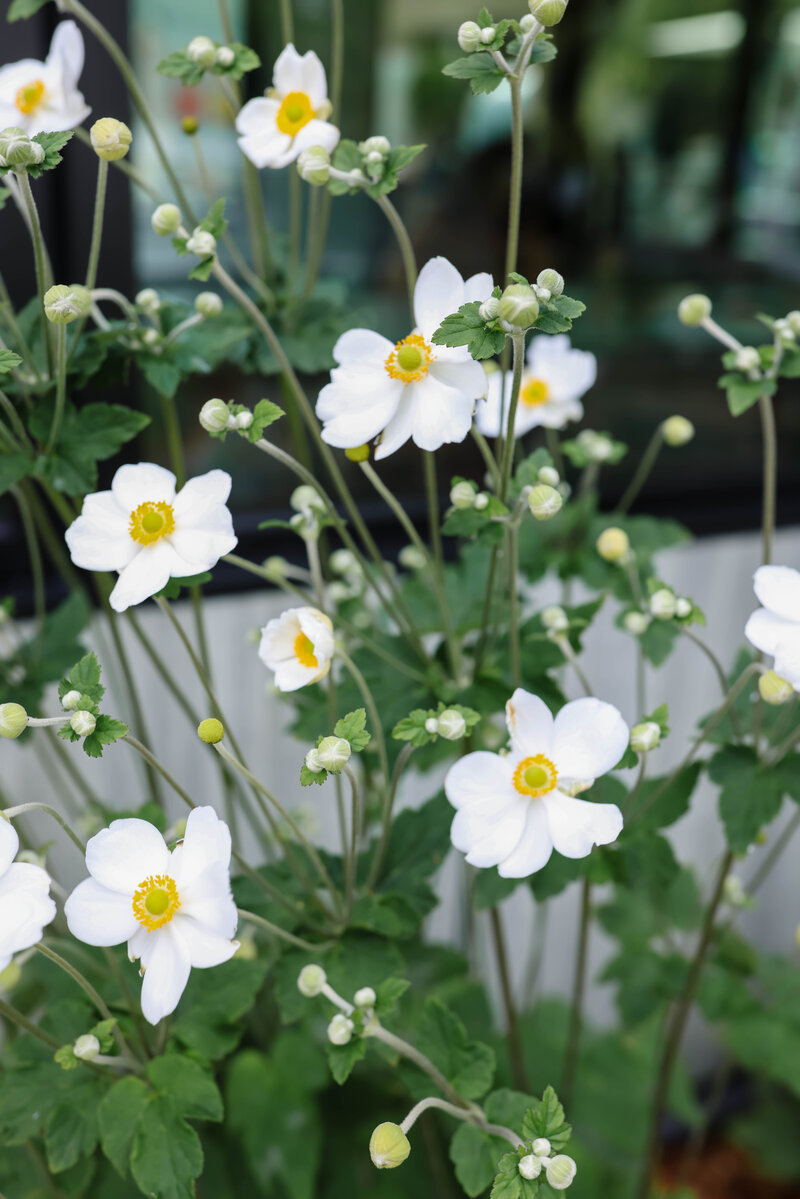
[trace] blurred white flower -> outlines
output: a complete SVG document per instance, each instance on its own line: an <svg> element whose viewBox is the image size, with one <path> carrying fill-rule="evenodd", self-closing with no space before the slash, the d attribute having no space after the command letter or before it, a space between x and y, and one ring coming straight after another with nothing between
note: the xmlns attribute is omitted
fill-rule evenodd
<svg viewBox="0 0 800 1199"><path fill-rule="evenodd" d="M533 338L526 356L526 366L523 372L515 421L515 436L521 436L535 427L562 428L570 421L580 420L583 416L582 397L596 381L596 358L592 353L571 348L570 338L564 334L552 336L540 334ZM478 405L476 423L481 433L489 438L501 434L501 416L503 409L503 374L496 371L490 374L486 402ZM505 400L507 412L513 373L508 372L505 377Z"/></svg>
<svg viewBox="0 0 800 1199"><path fill-rule="evenodd" d="M266 666L274 672L276 685L280 691L292 691L324 678L330 669L334 648L333 626L330 620L323 612L311 607L300 607L285 611L278 617L268 622L262 630L259 656Z"/></svg>
<svg viewBox="0 0 800 1199"><path fill-rule="evenodd" d="M757 598L763 606L750 616L744 634L755 648L773 657L775 672L800 693L800 572L790 567L769 565L760 567L754 575L754 587Z"/></svg>
<svg viewBox="0 0 800 1199"><path fill-rule="evenodd" d="M58 24L53 35L47 59L43 62L33 59L25 59L0 67L0 128L11 126L22 128L30 135L71 129L82 123L91 112L77 86L84 64L84 44L82 34L74 21L68 20Z"/></svg>
<svg viewBox="0 0 800 1199"><path fill-rule="evenodd" d="M238 143L243 153L257 167L281 168L296 160L302 151L319 146L331 153L339 141L339 130L326 120L332 110L327 95L326 73L321 61L312 50L301 56L290 42L275 62L272 86L265 96L252 99L243 106L236 119L236 129L240 135Z"/></svg>
<svg viewBox="0 0 800 1199"><path fill-rule="evenodd" d="M56 916L56 906L49 893L51 877L41 866L23 862L13 862L20 846L16 831L8 819L0 817L0 971L6 969L15 953L31 947L41 940L44 926L48 925Z"/></svg>

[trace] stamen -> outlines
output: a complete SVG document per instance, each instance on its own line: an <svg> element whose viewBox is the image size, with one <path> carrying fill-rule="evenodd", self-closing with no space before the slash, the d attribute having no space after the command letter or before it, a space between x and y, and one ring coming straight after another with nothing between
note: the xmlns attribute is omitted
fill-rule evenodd
<svg viewBox="0 0 800 1199"><path fill-rule="evenodd" d="M526 758L519 762L513 775L513 784L520 793L535 798L541 797L555 789L558 778L558 773L551 760L542 754Z"/></svg>
<svg viewBox="0 0 800 1199"><path fill-rule="evenodd" d="M133 912L137 920L149 931L153 931L170 922L181 905L176 883L169 875L152 875L145 879L135 891L132 901Z"/></svg>
<svg viewBox="0 0 800 1199"><path fill-rule="evenodd" d="M319 663L314 651L314 645L305 633L300 632L296 637L294 643L294 653L299 663L304 667L318 669Z"/></svg>
<svg viewBox="0 0 800 1199"><path fill-rule="evenodd" d="M520 391L519 399L522 404L529 407L533 407L538 406L547 402L550 396L550 389L548 383L541 379L533 378L524 383Z"/></svg>
<svg viewBox="0 0 800 1199"><path fill-rule="evenodd" d="M418 334L412 334L396 344L392 352L385 361L385 368L390 377L407 384L419 381L427 375L431 363L435 358L430 345Z"/></svg>
<svg viewBox="0 0 800 1199"><path fill-rule="evenodd" d="M164 501L147 501L140 504L130 515L129 534L134 541L142 545L151 545L172 533L175 529L174 511L171 505Z"/></svg>
<svg viewBox="0 0 800 1199"><path fill-rule="evenodd" d="M279 130L290 136L294 136L317 115L316 114L308 95L302 92L293 92L285 96L276 117L276 123Z"/></svg>
<svg viewBox="0 0 800 1199"><path fill-rule="evenodd" d="M45 86L43 81L35 80L17 89L15 97L15 105L20 113L24 115L31 115L42 101L45 94Z"/></svg>

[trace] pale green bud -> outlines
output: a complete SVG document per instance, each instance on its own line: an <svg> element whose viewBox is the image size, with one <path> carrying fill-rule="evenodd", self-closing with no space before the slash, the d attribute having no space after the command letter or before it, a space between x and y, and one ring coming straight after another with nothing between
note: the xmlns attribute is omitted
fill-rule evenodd
<svg viewBox="0 0 800 1199"><path fill-rule="evenodd" d="M362 1008L373 1008L376 1002L376 991L371 987L367 986L361 988L355 993L354 1000L355 1006Z"/></svg>
<svg viewBox="0 0 800 1199"><path fill-rule="evenodd" d="M323 186L329 181L331 164L329 152L323 146L313 146L301 152L297 160L297 170L303 180L314 186Z"/></svg>
<svg viewBox="0 0 800 1199"><path fill-rule="evenodd" d="M735 353L735 364L738 369L747 373L759 369L761 362L760 356L758 350L752 346L744 346Z"/></svg>
<svg viewBox="0 0 800 1199"><path fill-rule="evenodd" d="M14 989L19 983L21 979L22 971L21 967L17 961L11 961L0 973L0 992L8 993Z"/></svg>
<svg viewBox="0 0 800 1199"><path fill-rule="evenodd" d="M40 164L44 158L44 148L27 135L20 127L9 127L0 132L0 155L7 166L15 170L20 170Z"/></svg>
<svg viewBox="0 0 800 1199"><path fill-rule="evenodd" d="M324 769L322 762L320 761L317 749L312 747L305 755L304 763L307 769L316 774L321 773Z"/></svg>
<svg viewBox="0 0 800 1199"><path fill-rule="evenodd" d="M558 1190L568 1189L575 1177L577 1172L577 1166L573 1159L566 1155L560 1154L550 1159L545 1164L547 1181L552 1188Z"/></svg>
<svg viewBox="0 0 800 1199"><path fill-rule="evenodd" d="M796 335L800 333L800 311L794 310L789 312L785 318L789 327Z"/></svg>
<svg viewBox="0 0 800 1199"><path fill-rule="evenodd" d="M640 636L644 634L649 626L651 620L650 616L644 613L636 611L632 611L627 613L624 619L624 626L627 632L635 636Z"/></svg>
<svg viewBox="0 0 800 1199"><path fill-rule="evenodd" d="M135 296L135 304L144 311L146 315L153 316L159 312L161 305L161 300L158 292L152 288L143 288Z"/></svg>
<svg viewBox="0 0 800 1199"><path fill-rule="evenodd" d="M777 674L773 669L760 676L758 686L760 696L766 703L776 706L782 705L792 698L794 691L793 685Z"/></svg>
<svg viewBox="0 0 800 1199"><path fill-rule="evenodd" d="M475 21L466 21L461 24L458 30L457 39L460 49L466 53L471 53L480 49L482 45L481 36L481 29Z"/></svg>
<svg viewBox="0 0 800 1199"><path fill-rule="evenodd" d="M552 605L544 608L541 613L541 618L543 626L547 629L560 633L565 632L569 626L569 619L566 612L562 607L556 605Z"/></svg>
<svg viewBox="0 0 800 1199"><path fill-rule="evenodd" d="M450 492L450 500L452 505L458 509L467 509L472 508L476 497L476 490L473 484L467 481L461 481L454 485Z"/></svg>
<svg viewBox="0 0 800 1199"><path fill-rule="evenodd" d="M197 226L193 231L187 241L186 247L189 252L200 257L206 257L215 254L217 244L216 239L210 231L204 230Z"/></svg>
<svg viewBox="0 0 800 1199"><path fill-rule="evenodd" d="M539 1156L533 1154L529 1154L524 1156L520 1159L517 1167L520 1175L527 1180L531 1180L535 1179L540 1175L542 1168L542 1163Z"/></svg>
<svg viewBox="0 0 800 1199"><path fill-rule="evenodd" d="M390 153L391 148L391 144L388 138L382 135L375 135L358 144L358 148L364 155L377 154L384 158Z"/></svg>
<svg viewBox="0 0 800 1199"><path fill-rule="evenodd" d="M546 1138L542 1137L533 1141L532 1147L533 1153L539 1157L549 1157L551 1152L551 1142Z"/></svg>
<svg viewBox="0 0 800 1199"><path fill-rule="evenodd" d="M568 0L529 0L530 12L538 22L547 28L557 25L562 20L567 8Z"/></svg>
<svg viewBox="0 0 800 1199"><path fill-rule="evenodd" d="M551 268L546 268L540 272L537 278L537 285L548 290L551 296L559 296L563 293L565 285L564 277L558 272Z"/></svg>
<svg viewBox="0 0 800 1199"><path fill-rule="evenodd" d="M538 482L554 487L557 487L561 481L558 471L554 467L547 466L540 468L537 474Z"/></svg>
<svg viewBox="0 0 800 1199"><path fill-rule="evenodd" d="M413 545L408 545L401 548L398 555L398 562L405 570L418 571L423 570L427 565L427 559L424 553L417 547Z"/></svg>
<svg viewBox="0 0 800 1199"><path fill-rule="evenodd" d="M223 302L221 297L215 293L210 291L203 291L196 296L194 303L195 312L207 319L211 319L220 315L223 309Z"/></svg>
<svg viewBox="0 0 800 1199"><path fill-rule="evenodd" d="M601 558L610 563L619 563L626 560L630 552L630 542L627 534L623 529L616 527L609 527L600 534L596 542L596 549Z"/></svg>
<svg viewBox="0 0 800 1199"><path fill-rule="evenodd" d="M20 736L27 726L28 716L26 711L21 705L12 702L0 705L0 736L7 739L15 739Z"/></svg>
<svg viewBox="0 0 800 1199"><path fill-rule="evenodd" d="M691 441L695 434L695 429L692 423L686 418L676 414L664 421L661 428L663 438L666 444L672 447L680 447Z"/></svg>
<svg viewBox="0 0 800 1199"><path fill-rule="evenodd" d="M298 512L302 512L312 509L319 508L323 505L318 492L313 486L307 484L303 484L295 488L291 494L289 502L291 507Z"/></svg>
<svg viewBox="0 0 800 1199"><path fill-rule="evenodd" d="M71 690L66 692L61 701L61 706L64 711L72 711L76 710L81 700L81 693L77 690Z"/></svg>
<svg viewBox="0 0 800 1199"><path fill-rule="evenodd" d="M710 316L712 309L711 301L708 296L701 294L692 294L685 297L680 303L678 309L679 320L685 325L691 327L698 327Z"/></svg>
<svg viewBox="0 0 800 1199"><path fill-rule="evenodd" d="M563 505L563 498L556 489L544 484L540 484L531 489L528 499L529 508L535 519L539 521L545 521L554 517L560 510Z"/></svg>
<svg viewBox="0 0 800 1199"><path fill-rule="evenodd" d="M336 573L341 575L345 575L356 572L361 573L361 568L356 557L351 550L344 548L340 548L332 552L329 559L330 568Z"/></svg>
<svg viewBox="0 0 800 1199"><path fill-rule="evenodd" d="M323 768L334 773L339 773L351 757L352 751L350 744L346 739L332 735L324 738L316 748L318 759Z"/></svg>
<svg viewBox="0 0 800 1199"><path fill-rule="evenodd" d="M207 744L216 744L221 742L224 738L224 727L221 721L216 718L206 718L200 722L197 729L197 733L200 740Z"/></svg>
<svg viewBox="0 0 800 1199"><path fill-rule="evenodd" d="M533 325L539 314L539 303L533 290L529 285L516 283L507 286L500 297L498 313L499 319L515 330L524 330Z"/></svg>
<svg viewBox="0 0 800 1199"><path fill-rule="evenodd" d="M267 558L263 564L263 568L267 576L275 580L280 580L286 577L289 564L287 560L283 557L278 555L274 555Z"/></svg>
<svg viewBox="0 0 800 1199"><path fill-rule="evenodd" d="M155 233L160 236L168 236L176 234L182 223L182 215L180 210L175 204L165 203L158 206L154 211L151 217L151 225Z"/></svg>
<svg viewBox="0 0 800 1199"><path fill-rule="evenodd" d="M494 296L490 296L479 306L479 317L485 322L489 322L498 319L500 308L500 299Z"/></svg>
<svg viewBox="0 0 800 1199"><path fill-rule="evenodd" d="M214 65L217 49L215 44L208 36L195 36L189 43L186 49L187 56L198 66L206 69Z"/></svg>
<svg viewBox="0 0 800 1199"><path fill-rule="evenodd" d="M463 715L455 709L446 709L437 717L437 727L439 735L445 739L453 741L461 739L465 735L467 728L466 721Z"/></svg>
<svg viewBox="0 0 800 1199"><path fill-rule="evenodd" d="M235 51L229 46L225 45L217 48L215 52L215 64L227 69L234 64L236 57Z"/></svg>
<svg viewBox="0 0 800 1199"><path fill-rule="evenodd" d="M234 419L236 429L245 432L252 426L254 418L253 413L248 410L237 413Z"/></svg>
<svg viewBox="0 0 800 1199"><path fill-rule="evenodd" d="M353 1021L342 1013L337 1013L331 1020L327 1029L327 1037L331 1044L339 1046L347 1045L351 1041L354 1030L354 1025Z"/></svg>
<svg viewBox="0 0 800 1199"><path fill-rule="evenodd" d="M741 879L735 875L729 875L724 879L723 890L724 899L730 907L741 908L749 906L747 893Z"/></svg>
<svg viewBox="0 0 800 1199"><path fill-rule="evenodd" d="M162 339L161 333L156 328L148 328L142 333L141 338L144 345L149 346L153 346L159 344Z"/></svg>
<svg viewBox="0 0 800 1199"><path fill-rule="evenodd" d="M684 597L679 597L676 601L675 615L681 619L685 619L691 615L693 608L692 601Z"/></svg>
<svg viewBox="0 0 800 1199"><path fill-rule="evenodd" d="M76 1057L81 1060L90 1061L94 1060L100 1052L100 1043L98 1038L92 1034L83 1034L76 1039L73 1046L73 1052Z"/></svg>
<svg viewBox="0 0 800 1199"><path fill-rule="evenodd" d="M105 117L95 122L90 131L91 144L96 154L102 159L108 161L117 161L123 158L128 154L132 140L132 133L128 126L120 120L110 117Z"/></svg>
<svg viewBox="0 0 800 1199"><path fill-rule="evenodd" d="M371 1160L378 1169L391 1169L400 1166L409 1156L411 1149L410 1142L400 1126L390 1122L383 1122L375 1128L370 1138L369 1149Z"/></svg>
<svg viewBox="0 0 800 1199"><path fill-rule="evenodd" d="M630 738L630 746L636 753L647 753L657 747L661 739L661 730L659 725L651 720L637 724L632 728Z"/></svg>
<svg viewBox="0 0 800 1199"><path fill-rule="evenodd" d="M650 597L649 606L651 614L657 619L662 620L670 620L676 615L677 603L676 598L672 592L665 588L657 591Z"/></svg>
<svg viewBox="0 0 800 1199"><path fill-rule="evenodd" d="M481 511L485 510L488 507L490 498L486 492L481 492L476 495L473 506L476 510Z"/></svg>
<svg viewBox="0 0 800 1199"><path fill-rule="evenodd" d="M79 284L67 285L55 285L47 290L43 298L44 311L47 318L52 324L67 324L89 313L91 306L91 294L85 287Z"/></svg>
<svg viewBox="0 0 800 1199"><path fill-rule="evenodd" d="M315 997L320 994L327 981L326 973L323 968L315 964L307 964L300 972L297 983L298 988L305 997Z"/></svg>
<svg viewBox="0 0 800 1199"><path fill-rule="evenodd" d="M228 426L230 412L228 404L219 398L212 398L203 404L198 417L201 427L209 433L216 433L224 431Z"/></svg>
<svg viewBox="0 0 800 1199"><path fill-rule="evenodd" d="M519 24L523 34L529 34L538 27L538 23L531 13L529 13L522 16L519 21Z"/></svg>
<svg viewBox="0 0 800 1199"><path fill-rule="evenodd" d="M487 26L481 29L480 39L483 44L488 45L493 41L496 35L496 30L494 26Z"/></svg>
<svg viewBox="0 0 800 1199"><path fill-rule="evenodd" d="M69 719L69 723L74 732L79 736L84 737L90 736L94 733L96 726L96 718L91 712L83 710L76 710Z"/></svg>

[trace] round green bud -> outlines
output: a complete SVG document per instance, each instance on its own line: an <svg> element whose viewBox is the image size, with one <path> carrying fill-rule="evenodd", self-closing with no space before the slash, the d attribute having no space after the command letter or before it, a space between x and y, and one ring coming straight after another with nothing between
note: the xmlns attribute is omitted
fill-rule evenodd
<svg viewBox="0 0 800 1199"><path fill-rule="evenodd" d="M540 484L532 488L528 498L529 509L537 521L545 521L553 518L560 510L563 505L562 495L555 489L545 484Z"/></svg>
<svg viewBox="0 0 800 1199"><path fill-rule="evenodd" d="M567 8L568 0L529 0L530 12L539 23L547 28L557 25L562 20Z"/></svg>
<svg viewBox="0 0 800 1199"><path fill-rule="evenodd" d="M349 460L356 463L367 461L369 458L370 450L368 444L363 444L359 446L345 449L345 457Z"/></svg>
<svg viewBox="0 0 800 1199"><path fill-rule="evenodd" d="M630 746L636 753L647 753L657 747L661 739L661 728L655 721L648 721L637 724L632 728L630 738Z"/></svg>
<svg viewBox="0 0 800 1199"><path fill-rule="evenodd" d="M761 364L761 359L758 350L752 346L742 346L735 354L735 362L736 368L743 372L748 373L758 370Z"/></svg>
<svg viewBox="0 0 800 1199"><path fill-rule="evenodd" d="M450 492L450 500L452 505L458 509L467 509L472 508L476 497L476 490L473 484L467 481L460 481L453 486Z"/></svg>
<svg viewBox="0 0 800 1199"><path fill-rule="evenodd" d="M239 945L234 954L234 958L246 961L253 961L258 959L258 948L252 936L244 935L240 935Z"/></svg>
<svg viewBox="0 0 800 1199"><path fill-rule="evenodd" d="M27 726L28 716L26 711L21 705L12 702L0 705L0 736L7 739L17 739Z"/></svg>
<svg viewBox="0 0 800 1199"><path fill-rule="evenodd" d="M9 127L0 132L0 154L6 166L16 170L23 170L29 167L38 165L44 160L44 147L29 137L25 131L18 127Z"/></svg>
<svg viewBox="0 0 800 1199"><path fill-rule="evenodd" d="M180 210L175 204L165 203L158 206L154 211L151 217L151 226L156 234L160 236L168 236L176 234L182 223L182 215Z"/></svg>
<svg viewBox="0 0 800 1199"><path fill-rule="evenodd" d="M143 288L135 295L135 304L146 314L151 316L157 314L161 306L161 300L158 292L152 288Z"/></svg>
<svg viewBox="0 0 800 1199"><path fill-rule="evenodd" d="M323 146L313 146L301 152L297 160L297 169L300 176L303 180L313 186L324 186L330 178L330 154Z"/></svg>
<svg viewBox="0 0 800 1199"><path fill-rule="evenodd" d="M685 325L691 327L698 327L710 316L712 309L711 299L703 294L692 294L685 297L680 303L678 309L679 320Z"/></svg>
<svg viewBox="0 0 800 1199"><path fill-rule="evenodd" d="M128 126L120 120L110 117L100 119L93 124L90 131L91 144L96 154L102 159L108 161L117 161L123 158L128 154L132 140L132 133Z"/></svg>
<svg viewBox="0 0 800 1199"><path fill-rule="evenodd" d="M312 748L306 753L304 761L305 767L313 773L317 774L322 772L324 768L319 758L316 748Z"/></svg>
<svg viewBox="0 0 800 1199"><path fill-rule="evenodd" d="M552 1188L558 1190L568 1189L575 1177L577 1172L577 1166L573 1159L566 1155L560 1154L550 1159L545 1164L547 1181Z"/></svg>
<svg viewBox="0 0 800 1199"><path fill-rule="evenodd" d="M197 134L199 127L199 123L196 117L187 114L181 121L181 131L188 136L193 136Z"/></svg>
<svg viewBox="0 0 800 1199"><path fill-rule="evenodd" d="M730 907L741 908L748 906L748 896L742 881L738 876L731 874L725 878L723 886L723 893L725 901Z"/></svg>
<svg viewBox="0 0 800 1199"><path fill-rule="evenodd" d="M693 605L691 600L685 597L678 597L676 601L675 616L680 619L685 619L690 616L693 610Z"/></svg>
<svg viewBox="0 0 800 1199"><path fill-rule="evenodd" d="M596 549L601 558L610 563L619 563L626 560L630 552L630 542L627 534L623 529L616 527L609 527L600 534L596 542Z"/></svg>
<svg viewBox="0 0 800 1199"><path fill-rule="evenodd" d="M490 296L479 306L479 317L485 322L489 322L498 319L500 310L500 299L494 296Z"/></svg>
<svg viewBox="0 0 800 1199"><path fill-rule="evenodd" d="M635 636L640 636L644 634L649 626L651 621L651 617L644 613L637 611L630 611L624 618L624 626L627 632Z"/></svg>
<svg viewBox="0 0 800 1199"><path fill-rule="evenodd" d="M317 757L323 768L334 773L340 772L350 759L352 752L350 744L346 739L335 736L329 736L324 738L316 748Z"/></svg>
<svg viewBox="0 0 800 1199"><path fill-rule="evenodd" d="M794 691L792 684L777 674L773 669L760 676L758 686L760 696L767 704L778 706L786 703L792 698Z"/></svg>
<svg viewBox="0 0 800 1199"><path fill-rule="evenodd" d="M466 21L461 24L458 30L457 37L459 48L466 53L471 53L480 49L482 45L481 34L481 29L475 21Z"/></svg>
<svg viewBox="0 0 800 1199"><path fill-rule="evenodd" d="M61 706L64 711L75 711L79 706L81 699L81 693L77 690L72 689L66 692L61 701Z"/></svg>
<svg viewBox="0 0 800 1199"><path fill-rule="evenodd" d="M658 590L650 597L649 606L651 615L657 619L662 620L670 620L675 617L677 608L677 599L669 589L664 588Z"/></svg>
<svg viewBox="0 0 800 1199"><path fill-rule="evenodd" d="M327 1028L327 1037L331 1044L338 1046L342 1046L346 1045L351 1041L354 1030L354 1022L347 1016L340 1012L333 1016Z"/></svg>
<svg viewBox="0 0 800 1199"><path fill-rule="evenodd" d="M214 64L222 67L226 69L234 65L236 58L236 53L232 47L225 45L217 48L215 52Z"/></svg>
<svg viewBox="0 0 800 1199"><path fill-rule="evenodd" d="M557 271L551 268L546 268L537 275L537 286L545 289L549 292L551 296L559 296L563 293L565 285L564 277Z"/></svg>
<svg viewBox="0 0 800 1199"><path fill-rule="evenodd" d="M21 967L17 961L11 961L0 973L0 992L7 993L11 991L19 984L22 973Z"/></svg>
<svg viewBox="0 0 800 1199"><path fill-rule="evenodd" d="M440 736L447 740L453 741L460 740L465 734L467 730L466 720L462 714L455 709L446 709L437 717L437 730Z"/></svg>
<svg viewBox="0 0 800 1199"><path fill-rule="evenodd" d="M215 63L217 48L214 42L208 36L197 36L191 39L186 49L187 55L193 63L204 69L210 68Z"/></svg>
<svg viewBox="0 0 800 1199"><path fill-rule="evenodd" d="M551 605L544 608L541 613L541 618L543 626L547 629L560 633L565 632L569 626L569 619L566 612L562 607L555 605Z"/></svg>
<svg viewBox="0 0 800 1199"><path fill-rule="evenodd" d="M533 290L529 285L516 283L507 286L499 299L498 318L513 330L524 330L533 325L539 314L539 303Z"/></svg>
<svg viewBox="0 0 800 1199"><path fill-rule="evenodd" d="M674 448L680 447L691 441L695 434L695 429L692 423L686 418L676 414L664 421L661 427L662 437L667 445Z"/></svg>
<svg viewBox="0 0 800 1199"><path fill-rule="evenodd" d="M376 1002L376 991L371 987L367 986L361 988L355 993L354 1000L355 1006L362 1008L373 1008Z"/></svg>
<svg viewBox="0 0 800 1199"><path fill-rule="evenodd" d="M339 548L331 553L329 560L330 567L336 574L345 575L355 572L361 573L361 568L356 557L351 550L344 548Z"/></svg>
<svg viewBox="0 0 800 1199"><path fill-rule="evenodd" d="M389 154L391 149L391 144L388 138L382 135L374 135L359 143L358 148L361 153L367 155L376 154L383 158Z"/></svg>
<svg viewBox="0 0 800 1199"><path fill-rule="evenodd" d="M216 744L222 741L224 737L224 727L221 721L216 718L206 718L198 725L197 732L199 739L207 744Z"/></svg>
<svg viewBox="0 0 800 1199"><path fill-rule="evenodd" d="M296 511L300 512L314 508L319 508L322 504L319 493L315 487L307 484L303 484L295 488L291 495L289 501L291 507Z"/></svg>
<svg viewBox="0 0 800 1199"><path fill-rule="evenodd" d="M524 1179L531 1180L535 1179L540 1175L542 1168L542 1163L539 1156L533 1154L529 1154L522 1157L518 1163L518 1172Z"/></svg>
<svg viewBox="0 0 800 1199"><path fill-rule="evenodd" d="M554 487L557 487L561 481L558 471L554 467L546 466L539 469L537 476L538 482Z"/></svg>
<svg viewBox="0 0 800 1199"><path fill-rule="evenodd" d="M480 492L475 497L473 504L474 508L479 511L483 511L488 507L490 499L489 495L485 492Z"/></svg>
<svg viewBox="0 0 800 1199"><path fill-rule="evenodd" d="M323 968L315 964L307 964L301 971L298 977L297 984L299 991L306 997L312 998L320 994L327 981L326 973Z"/></svg>
<svg viewBox="0 0 800 1199"><path fill-rule="evenodd" d="M215 254L217 244L216 239L210 231L204 230L198 226L193 231L187 241L186 247L189 252L200 257L207 257Z"/></svg>
<svg viewBox="0 0 800 1199"><path fill-rule="evenodd" d="M402 1165L409 1156L411 1149L410 1142L400 1126L390 1122L384 1122L377 1126L372 1133L369 1144L369 1150L372 1163L379 1169L391 1169Z"/></svg>
<svg viewBox="0 0 800 1199"><path fill-rule="evenodd" d="M216 293L209 291L203 291L196 296L194 303L195 312L207 319L211 319L221 315L223 308L223 302L221 297Z"/></svg>
<svg viewBox="0 0 800 1199"><path fill-rule="evenodd" d="M67 285L53 285L45 294L43 298L43 304L46 317L52 324L67 324L88 314L91 307L91 294L85 287L79 284Z"/></svg>
<svg viewBox="0 0 800 1199"><path fill-rule="evenodd" d="M542 1137L534 1140L532 1144L533 1153L539 1157L549 1157L551 1152L551 1142L546 1138Z"/></svg>
<svg viewBox="0 0 800 1199"><path fill-rule="evenodd" d="M91 712L79 709L74 711L68 722L72 729L78 736L85 737L92 735L96 727L96 718Z"/></svg>
<svg viewBox="0 0 800 1199"><path fill-rule="evenodd" d="M198 417L201 427L209 433L218 433L227 429L230 417L229 405L219 398L213 398L203 404Z"/></svg>
<svg viewBox="0 0 800 1199"><path fill-rule="evenodd" d="M417 547L413 545L406 545L399 550L398 559L399 564L406 570L417 571L423 570L427 565L427 559L424 553Z"/></svg>
<svg viewBox="0 0 800 1199"><path fill-rule="evenodd" d="M73 1046L73 1052L76 1057L81 1060L90 1061L94 1060L100 1052L100 1043L98 1038L92 1034L83 1034L76 1039Z"/></svg>
<svg viewBox="0 0 800 1199"><path fill-rule="evenodd" d="M289 564L287 560L283 557L278 555L272 555L264 561L263 568L266 575L272 579L277 580L281 580L286 577Z"/></svg>

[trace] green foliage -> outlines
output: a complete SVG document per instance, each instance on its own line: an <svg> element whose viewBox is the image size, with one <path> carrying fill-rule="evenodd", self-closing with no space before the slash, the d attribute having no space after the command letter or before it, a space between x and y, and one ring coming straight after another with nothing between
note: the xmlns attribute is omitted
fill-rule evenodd
<svg viewBox="0 0 800 1199"><path fill-rule="evenodd" d="M473 94L480 94L491 93L498 87L505 77L504 73L496 64L489 52L478 52L455 60L443 67L443 73L452 78L469 80Z"/></svg>
<svg viewBox="0 0 800 1199"><path fill-rule="evenodd" d="M160 74L180 80L184 86L196 86L201 83L206 73L220 76L224 75L238 81L246 73L260 67L260 59L256 52L238 41L229 44L230 49L234 51L234 62L226 67L215 61L210 67L203 67L193 61L184 49L173 52L160 61L156 69Z"/></svg>
<svg viewBox="0 0 800 1199"><path fill-rule="evenodd" d="M25 19L33 15L48 3L48 0L13 0L8 10L6 18L8 22L13 22L21 19Z"/></svg>
<svg viewBox="0 0 800 1199"><path fill-rule="evenodd" d="M57 490L71 496L81 496L98 488L98 463L111 457L150 423L150 417L120 405L97 403L85 405L78 410L68 401L60 434L52 455L39 458L30 472L39 474ZM46 442L52 423L52 400L48 398L39 403L30 418L29 431L41 442Z"/></svg>
<svg viewBox="0 0 800 1199"><path fill-rule="evenodd" d="M23 360L20 356L10 350L4 348L0 350L0 374L4 374L13 370L21 364Z"/></svg>
<svg viewBox="0 0 800 1199"><path fill-rule="evenodd" d="M709 762L708 771L712 780L720 785L720 813L731 849L738 854L744 854L755 840L761 829L769 824L779 812L784 794L797 791L797 783L790 764L781 763L771 768L763 768L755 751L748 746L732 745L721 748Z"/></svg>
<svg viewBox="0 0 800 1199"><path fill-rule="evenodd" d="M461 306L456 313L447 316L433 335L432 340L434 344L453 347L466 346L474 359L482 360L494 357L502 351L506 338L505 331L492 326L494 322L487 322L480 315L481 301L471 301ZM461 61L472 63L474 59L485 56L477 55Z"/></svg>
<svg viewBox="0 0 800 1199"><path fill-rule="evenodd" d="M467 728L466 736L480 722L481 716L477 711L459 704L446 705L441 701L436 709L416 709L396 724L392 731L392 737L401 741L408 742L417 749L438 739L439 732L430 732L425 728L426 721L436 719L446 710L455 711L463 717Z"/></svg>
<svg viewBox="0 0 800 1199"><path fill-rule="evenodd" d="M279 406L268 400L262 398L256 405L253 411L253 421L246 433L249 441L254 444L263 436L264 430L285 414Z"/></svg>
<svg viewBox="0 0 800 1199"><path fill-rule="evenodd" d="M740 416L756 404L761 396L769 396L774 395L777 389L777 382L773 379L763 379L751 380L744 377L740 372L730 372L723 375L718 382L719 387L726 391L729 410L734 417Z"/></svg>
<svg viewBox="0 0 800 1199"><path fill-rule="evenodd" d="M406 146L402 145L392 146L380 164L370 164L365 161L365 156L358 144L350 139L341 139L332 153L331 163L338 170L355 174L361 180L354 184L331 178L328 184L328 189L332 195L354 194L363 190L374 199L387 194L398 188L400 171L413 162L426 147L422 145Z"/></svg>
<svg viewBox="0 0 800 1199"><path fill-rule="evenodd" d="M545 1138L550 1141L551 1147L555 1152L560 1152L566 1147L571 1135L571 1126L566 1122L564 1110L552 1086L548 1086L545 1090L541 1101L528 1111L523 1121L522 1134L525 1140L532 1141L538 1138Z"/></svg>
<svg viewBox="0 0 800 1199"><path fill-rule="evenodd" d="M495 1054L489 1046L470 1039L463 1024L445 1004L435 996L431 996L426 1001L417 1031L416 1044L418 1049L431 1060L459 1093L466 1099L480 1099L490 1088L495 1073Z"/></svg>

